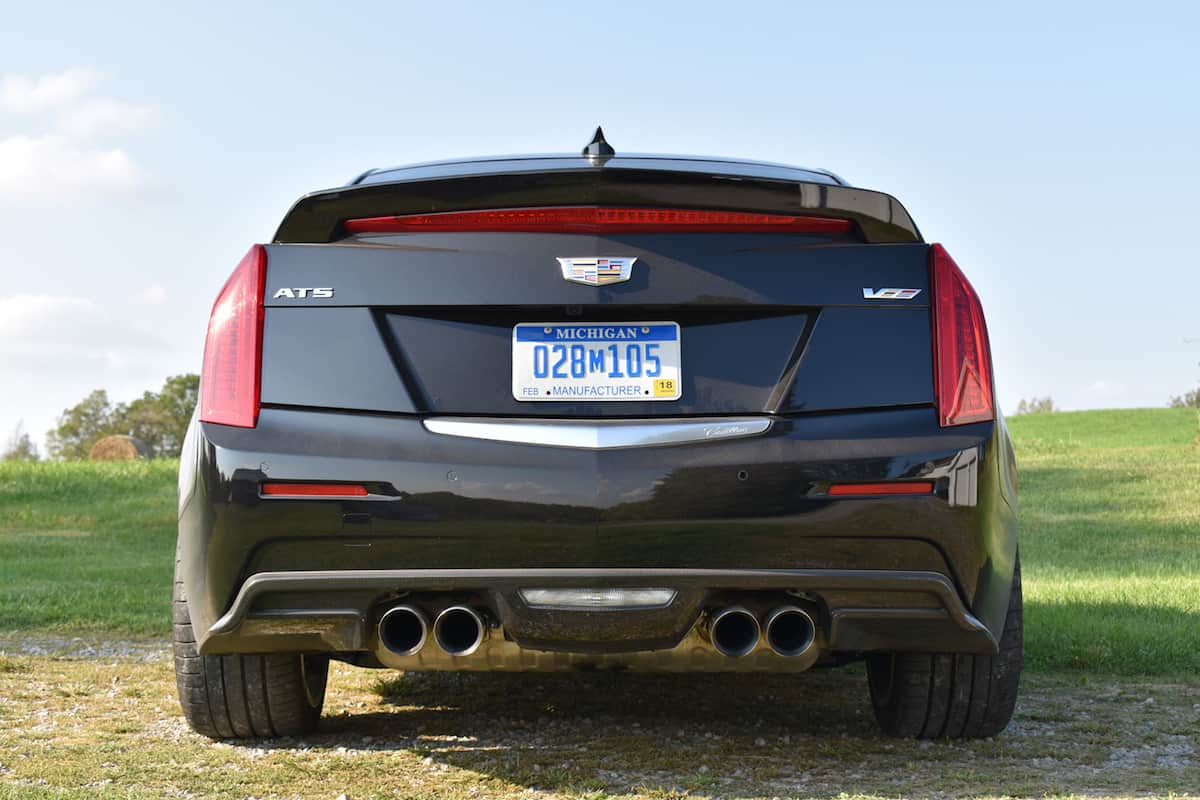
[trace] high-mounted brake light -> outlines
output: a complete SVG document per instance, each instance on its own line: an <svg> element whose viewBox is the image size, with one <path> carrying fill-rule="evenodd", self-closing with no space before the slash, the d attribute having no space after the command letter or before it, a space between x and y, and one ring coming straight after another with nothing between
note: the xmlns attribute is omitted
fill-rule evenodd
<svg viewBox="0 0 1200 800"><path fill-rule="evenodd" d="M796 216L732 211L621 207L571 206L447 212L438 213L349 219L342 224L347 233L472 232L621 233L712 232L743 233L844 234L854 230L851 220L811 216Z"/></svg>
<svg viewBox="0 0 1200 800"><path fill-rule="evenodd" d="M995 419L992 389L992 374L989 343L985 320L979 299L970 283L942 245L934 243L930 249L930 266L933 300L934 345L936 398L940 425L944 427Z"/></svg>
<svg viewBox="0 0 1200 800"><path fill-rule="evenodd" d="M256 425L259 412L261 352L264 289L266 269L266 251L262 245L254 245L240 262L218 296L211 313L206 339L199 396L200 421L250 428Z"/></svg>

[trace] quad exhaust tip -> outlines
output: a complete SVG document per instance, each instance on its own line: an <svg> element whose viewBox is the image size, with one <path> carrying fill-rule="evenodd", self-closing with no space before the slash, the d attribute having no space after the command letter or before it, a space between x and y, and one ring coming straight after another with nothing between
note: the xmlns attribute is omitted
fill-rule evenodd
<svg viewBox="0 0 1200 800"><path fill-rule="evenodd" d="M429 630L428 617L419 609L410 605L400 605L387 610L380 619L378 628L379 638L384 647L390 652L399 656L410 656L420 651L426 642Z"/></svg>
<svg viewBox="0 0 1200 800"><path fill-rule="evenodd" d="M748 610L739 606L723 608L710 617L708 624L709 638L714 648L720 653L729 657L741 657L747 655L756 648L760 637L760 628L757 618Z"/></svg>
<svg viewBox="0 0 1200 800"><path fill-rule="evenodd" d="M480 614L467 606L452 606L439 613L434 623L434 637L441 650L452 656L469 656L477 650L484 640L486 629L484 621Z"/></svg>
<svg viewBox="0 0 1200 800"><path fill-rule="evenodd" d="M814 645L816 630L815 621L808 612L797 606L789 605L776 608L767 615L764 626L768 645L779 656L792 657L803 655Z"/></svg>

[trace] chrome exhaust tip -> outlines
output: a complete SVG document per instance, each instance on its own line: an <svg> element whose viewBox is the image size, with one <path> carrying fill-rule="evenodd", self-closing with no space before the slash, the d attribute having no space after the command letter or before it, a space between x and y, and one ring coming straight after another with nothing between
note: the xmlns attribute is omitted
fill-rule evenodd
<svg viewBox="0 0 1200 800"><path fill-rule="evenodd" d="M757 645L760 637L760 629L758 621L752 613L743 607L736 606L722 609L710 615L708 622L708 633L710 642L719 653L729 657L742 657L753 651Z"/></svg>
<svg viewBox="0 0 1200 800"><path fill-rule="evenodd" d="M452 656L469 656L477 650L484 640L486 629L484 621L480 614L467 606L452 606L439 613L434 623L434 638L443 651Z"/></svg>
<svg viewBox="0 0 1200 800"><path fill-rule="evenodd" d="M419 608L409 605L399 605L388 610L381 617L378 626L378 633L381 644L390 652L399 656L410 656L420 651L426 642L429 629L428 617Z"/></svg>
<svg viewBox="0 0 1200 800"><path fill-rule="evenodd" d="M787 657L793 657L803 655L814 645L816 633L816 625L811 615L801 607L789 605L776 608L768 614L764 625L767 643L776 654Z"/></svg>

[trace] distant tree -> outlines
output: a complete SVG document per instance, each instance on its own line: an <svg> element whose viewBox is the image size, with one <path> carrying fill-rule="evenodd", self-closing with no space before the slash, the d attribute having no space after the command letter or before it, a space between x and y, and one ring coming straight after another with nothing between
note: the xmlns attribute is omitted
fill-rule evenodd
<svg viewBox="0 0 1200 800"><path fill-rule="evenodd" d="M199 398L199 374L184 374L168 377L158 395L158 404L162 414L163 435L157 446L160 454L176 456L180 453L186 433Z"/></svg>
<svg viewBox="0 0 1200 800"><path fill-rule="evenodd" d="M1019 403L1016 410L1016 415L1050 413L1058 410L1054 405L1052 398L1048 396L1044 398L1038 398L1022 399Z"/></svg>
<svg viewBox="0 0 1200 800"><path fill-rule="evenodd" d="M157 403L157 394L148 391L128 404L117 404L110 415L109 429L112 434L122 434L134 437L147 445L154 454L159 453L158 447L163 428L162 414Z"/></svg>
<svg viewBox="0 0 1200 800"><path fill-rule="evenodd" d="M91 447L102 437L117 434L130 435L146 443L159 456L178 456L194 408L198 399L199 377L193 373L168 377L159 393L148 391L130 403L111 404L105 390L95 390L76 406L65 410L59 418L57 427L47 434L47 450L53 458L86 458Z"/></svg>
<svg viewBox="0 0 1200 800"><path fill-rule="evenodd" d="M135 437L150 445L159 456L178 456L193 411L198 400L199 376L194 373L169 377L158 394L148 391L130 403L118 405L112 412L112 426L114 431Z"/></svg>
<svg viewBox="0 0 1200 800"><path fill-rule="evenodd" d="M7 461L37 461L40 457L36 446L32 441L24 428L23 422L19 421L11 434L3 452L0 456L0 460Z"/></svg>
<svg viewBox="0 0 1200 800"><path fill-rule="evenodd" d="M1200 408L1200 387L1187 392L1184 395L1172 397L1169 403L1170 407L1177 408Z"/></svg>
<svg viewBox="0 0 1200 800"><path fill-rule="evenodd" d="M89 449L98 439L116 432L112 428L112 417L113 409L105 390L99 389L92 392L78 404L64 411L59 417L57 426L47 434L47 451L51 457L61 459L85 459Z"/></svg>

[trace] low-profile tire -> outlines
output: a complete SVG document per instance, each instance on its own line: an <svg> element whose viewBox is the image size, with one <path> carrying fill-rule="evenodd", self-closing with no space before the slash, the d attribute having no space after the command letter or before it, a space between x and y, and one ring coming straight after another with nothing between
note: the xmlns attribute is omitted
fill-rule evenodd
<svg viewBox="0 0 1200 800"><path fill-rule="evenodd" d="M178 693L185 719L196 732L214 739L247 738L266 738L303 735L314 731L319 721L327 681L329 657L295 654L234 655L203 656L198 653L177 560L173 597L173 647Z"/></svg>
<svg viewBox="0 0 1200 800"><path fill-rule="evenodd" d="M977 738L993 736L1001 732L1011 719L1017 698L1022 659L1022 596L1019 559L1014 574L1009 605L997 655L906 653L873 654L867 658L868 679L872 703L877 721L886 734L897 737L929 739L944 738Z"/></svg>

